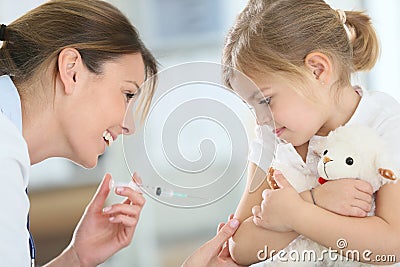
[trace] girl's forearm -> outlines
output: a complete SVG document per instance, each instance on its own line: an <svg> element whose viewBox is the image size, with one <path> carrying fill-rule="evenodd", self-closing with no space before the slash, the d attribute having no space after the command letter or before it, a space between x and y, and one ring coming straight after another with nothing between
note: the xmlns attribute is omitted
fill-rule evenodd
<svg viewBox="0 0 400 267"><path fill-rule="evenodd" d="M395 255L396 259L400 260L400 228L399 226L395 227L391 225L379 217L374 216L362 218L348 217L335 214L318 207L305 201L302 208L291 221L291 226L293 230L325 246L334 250L338 250L337 241L344 239L347 244L344 250L344 256L347 250L350 256L350 252L355 250L361 254L365 251L372 251L371 258L376 257L373 255ZM368 258L360 257L360 261L369 263Z"/></svg>
<svg viewBox="0 0 400 267"><path fill-rule="evenodd" d="M271 250L279 251L285 247L299 235L294 232L277 232L264 229L265 228L257 227L253 222L253 217L250 217L243 221L240 225L234 236L229 241L229 247L232 258L239 264L247 266L269 258ZM259 253L261 249L263 252Z"/></svg>

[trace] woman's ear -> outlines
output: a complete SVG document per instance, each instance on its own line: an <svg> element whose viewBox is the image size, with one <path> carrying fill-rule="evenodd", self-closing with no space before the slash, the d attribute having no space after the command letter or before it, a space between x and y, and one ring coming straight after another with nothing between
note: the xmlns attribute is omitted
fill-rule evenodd
<svg viewBox="0 0 400 267"><path fill-rule="evenodd" d="M330 82L332 74L332 63L328 56L322 53L318 52L311 52L313 53L308 54L305 59L305 65L310 71L311 69L312 74L316 80L319 80L322 84L326 84Z"/></svg>
<svg viewBox="0 0 400 267"><path fill-rule="evenodd" d="M64 48L60 53L58 57L58 67L61 80L64 86L64 93L68 95L72 94L75 89L77 81L77 74L80 69L81 71L82 60L79 51L73 48Z"/></svg>

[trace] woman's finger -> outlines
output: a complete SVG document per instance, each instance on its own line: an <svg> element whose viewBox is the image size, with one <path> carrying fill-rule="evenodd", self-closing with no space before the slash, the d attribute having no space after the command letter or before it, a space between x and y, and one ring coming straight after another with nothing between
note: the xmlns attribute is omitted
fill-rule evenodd
<svg viewBox="0 0 400 267"><path fill-rule="evenodd" d="M132 180L136 183L140 185L142 184L142 180L140 176L135 172L132 177Z"/></svg>
<svg viewBox="0 0 400 267"><path fill-rule="evenodd" d="M88 210L92 210L95 212L97 212L101 211L107 198L110 191L110 182L112 178L110 174L105 174L105 175L96 192L89 204L88 206Z"/></svg>
<svg viewBox="0 0 400 267"><path fill-rule="evenodd" d="M207 242L205 247L204 248L206 251L206 255L210 255L214 256L218 255L221 251L223 246L228 239L234 234L237 229L239 225L239 221L238 220L234 218L226 223L220 230L214 238Z"/></svg>
<svg viewBox="0 0 400 267"><path fill-rule="evenodd" d="M126 227L134 227L136 226L139 219L139 217L132 217L121 214L120 214L113 216L109 217L109 221L116 224L118 223L122 224Z"/></svg>
<svg viewBox="0 0 400 267"><path fill-rule="evenodd" d="M217 233L220 231L225 224L226 223L219 223L217 230Z"/></svg>
<svg viewBox="0 0 400 267"><path fill-rule="evenodd" d="M142 207L137 205L117 204L111 205L113 206L103 208L103 213L112 216L116 214L121 214L132 217L138 217L142 209Z"/></svg>
<svg viewBox="0 0 400 267"><path fill-rule="evenodd" d="M119 187L115 188L116 195L117 194L121 196L124 196L128 198L124 203L129 204L133 203L131 204L142 206L145 204L145 199L142 194L129 187Z"/></svg>

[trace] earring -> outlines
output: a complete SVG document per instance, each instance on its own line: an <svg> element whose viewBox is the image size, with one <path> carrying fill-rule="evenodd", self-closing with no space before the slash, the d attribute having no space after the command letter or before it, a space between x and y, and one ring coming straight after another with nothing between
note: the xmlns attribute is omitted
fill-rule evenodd
<svg viewBox="0 0 400 267"><path fill-rule="evenodd" d="M313 74L317 80L319 79L319 75L315 72L317 71L314 71Z"/></svg>

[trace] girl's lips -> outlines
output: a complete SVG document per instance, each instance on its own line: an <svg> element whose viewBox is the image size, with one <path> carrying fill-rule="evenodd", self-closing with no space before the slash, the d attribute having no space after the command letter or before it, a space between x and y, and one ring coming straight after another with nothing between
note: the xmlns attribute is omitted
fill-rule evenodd
<svg viewBox="0 0 400 267"><path fill-rule="evenodd" d="M274 129L273 132L275 135L279 137L284 131L286 128L285 127L281 127L281 128Z"/></svg>

